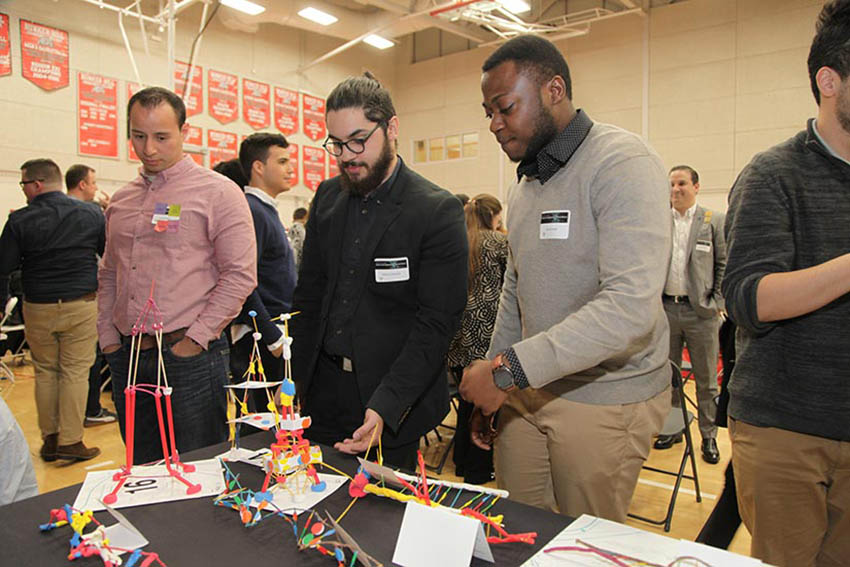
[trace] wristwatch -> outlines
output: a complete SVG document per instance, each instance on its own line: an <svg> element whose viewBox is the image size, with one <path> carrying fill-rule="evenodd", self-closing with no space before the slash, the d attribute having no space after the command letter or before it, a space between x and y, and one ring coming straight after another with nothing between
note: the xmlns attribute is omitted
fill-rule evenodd
<svg viewBox="0 0 850 567"><path fill-rule="evenodd" d="M508 393L516 389L517 387L514 380L514 376L509 366L504 363L504 355L501 353L492 360L492 371L494 384L500 389L505 392Z"/></svg>

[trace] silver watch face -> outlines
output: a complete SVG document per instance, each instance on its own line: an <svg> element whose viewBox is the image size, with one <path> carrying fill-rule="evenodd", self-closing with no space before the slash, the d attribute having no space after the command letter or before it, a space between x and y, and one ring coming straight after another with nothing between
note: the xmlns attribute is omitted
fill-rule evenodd
<svg viewBox="0 0 850 567"><path fill-rule="evenodd" d="M509 389L514 383L511 371L506 366L498 366L493 372L494 382L497 387L503 390Z"/></svg>

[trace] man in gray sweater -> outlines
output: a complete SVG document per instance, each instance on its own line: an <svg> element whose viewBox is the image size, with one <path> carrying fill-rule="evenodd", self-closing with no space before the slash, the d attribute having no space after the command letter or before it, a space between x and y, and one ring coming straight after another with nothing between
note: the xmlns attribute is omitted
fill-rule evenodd
<svg viewBox="0 0 850 567"><path fill-rule="evenodd" d="M670 253L671 231L666 171L657 155L638 136L610 125L595 123L583 111L573 108L569 68L554 44L535 36L522 36L505 43L483 64L482 93L491 131L509 158L519 162L517 183L509 192L507 221L510 255L488 360L475 361L466 369L460 392L487 416L500 408L494 465L498 481L519 501L543 507L554 499L560 512L573 516L587 513L623 522L643 463L670 407L670 377L668 326L661 299Z"/></svg>
<svg viewBox="0 0 850 567"><path fill-rule="evenodd" d="M729 425L740 514L752 537L752 555L772 565L834 567L850 565L850 345L850 164L850 0L828 2L821 12L807 62L818 113L798 135L754 157L738 177L731 191L725 228L728 245L727 266L722 288L729 314L738 325L737 358L730 383Z"/></svg>

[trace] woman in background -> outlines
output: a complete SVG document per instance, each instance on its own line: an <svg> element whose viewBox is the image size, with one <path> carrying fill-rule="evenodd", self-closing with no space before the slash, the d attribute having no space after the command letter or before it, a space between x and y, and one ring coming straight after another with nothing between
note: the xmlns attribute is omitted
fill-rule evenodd
<svg viewBox="0 0 850 567"><path fill-rule="evenodd" d="M488 194L481 194L472 198L464 207L469 246L468 297L460 328L451 343L448 354L448 364L457 385L461 381L463 368L475 360L484 358L488 349L496 319L508 252L507 236L500 231L502 206L497 198ZM493 479L493 458L492 451L483 450L470 442L468 421L475 406L463 400L459 400L459 406L453 458L458 476L462 476L467 483L482 484Z"/></svg>

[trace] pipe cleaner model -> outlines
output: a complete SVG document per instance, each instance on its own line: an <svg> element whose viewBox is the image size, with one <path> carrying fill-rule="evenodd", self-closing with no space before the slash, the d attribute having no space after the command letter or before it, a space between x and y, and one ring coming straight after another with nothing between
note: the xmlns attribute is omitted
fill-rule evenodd
<svg viewBox="0 0 850 567"><path fill-rule="evenodd" d="M257 492L243 487L226 462L222 461L222 465L225 471L225 491L213 501L216 506L228 507L239 512L242 523L247 527L251 527L264 520L273 517L280 517L290 523L297 541L299 551L314 549L325 555L336 559L338 567L353 567L356 560L364 567L382 567L382 564L363 551L352 537L348 534L329 516L324 520L313 521L315 512L311 511L303 526L299 527L299 510L289 509L285 510L278 507L266 492ZM256 506L256 511L251 511L252 504ZM350 552L351 556L347 557L346 551Z"/></svg>
<svg viewBox="0 0 850 567"><path fill-rule="evenodd" d="M163 567L167 567L159 558L158 554L150 552L143 552L141 548L133 550L111 546L104 526L94 518L93 512L89 510L85 511L76 510L66 503L62 508L50 510L50 521L39 526L41 531L46 532L69 524L74 532L70 540L70 550L68 556L69 561L84 557L100 557L103 562L104 567L148 567L155 564ZM96 528L88 533L84 533L85 527L91 523L95 524ZM130 554L125 564L121 556L122 552Z"/></svg>
<svg viewBox="0 0 850 567"><path fill-rule="evenodd" d="M441 507L478 520L486 526L487 542L491 544L499 544L517 542L534 544L537 532L510 534L502 527L503 515L492 515L486 514L501 496L498 492L483 488L431 480L427 479L423 455L418 451L419 474L417 479L406 480L406 476L383 467L379 440L377 464L361 458L361 465L349 485L349 494L354 499L336 521L339 522L358 499L370 494L392 499L401 502L413 501L429 507ZM454 508L463 490L472 490L478 494L457 508ZM443 503L455 488L457 491L451 503L444 507ZM388 483L397 486L400 490L387 486ZM497 535L491 535L491 530L495 531ZM377 474L371 474L367 468Z"/></svg>
<svg viewBox="0 0 850 567"><path fill-rule="evenodd" d="M271 452L264 457L263 464L266 475L262 488L255 497L272 499L271 490L285 488L295 497L309 489L314 492L324 491L327 485L320 480L315 469L316 464L322 463L321 448L310 444L302 434L311 424L310 416L300 416L295 404L295 386L291 376L291 348L293 340L289 334L288 323L297 313L282 314L276 319L282 321L284 370L283 382L267 382L259 351L259 342L262 337L254 321L253 348L244 382L229 386L234 410L238 407L241 415L237 418L232 413L229 420L234 448L238 448L238 424L244 423L263 429L275 428L275 440L270 447ZM281 412L277 407L271 393L266 389L268 414L250 414L247 404L248 388L267 388L280 385ZM232 393L236 389L244 389L245 393L241 399ZM253 311L249 313L253 319L257 314Z"/></svg>
<svg viewBox="0 0 850 567"><path fill-rule="evenodd" d="M128 381L125 392L126 464L112 477L116 484L112 492L103 497L103 503L113 505L118 500L118 492L130 478L145 475L133 474L133 462L136 397L139 392L149 394L154 398L165 466L170 477L186 485L188 494L196 494L202 489L201 485L191 483L179 472L190 473L195 471L195 465L181 462L176 448L171 399L172 389L169 385L162 356L163 336L163 324L162 315L153 298L154 290L154 283L152 283L149 298L133 326L131 332L130 360ZM149 330L153 331L157 346L157 361L156 384L137 383L142 334ZM162 403L163 397L165 401L165 418L167 422L167 435L163 416Z"/></svg>

